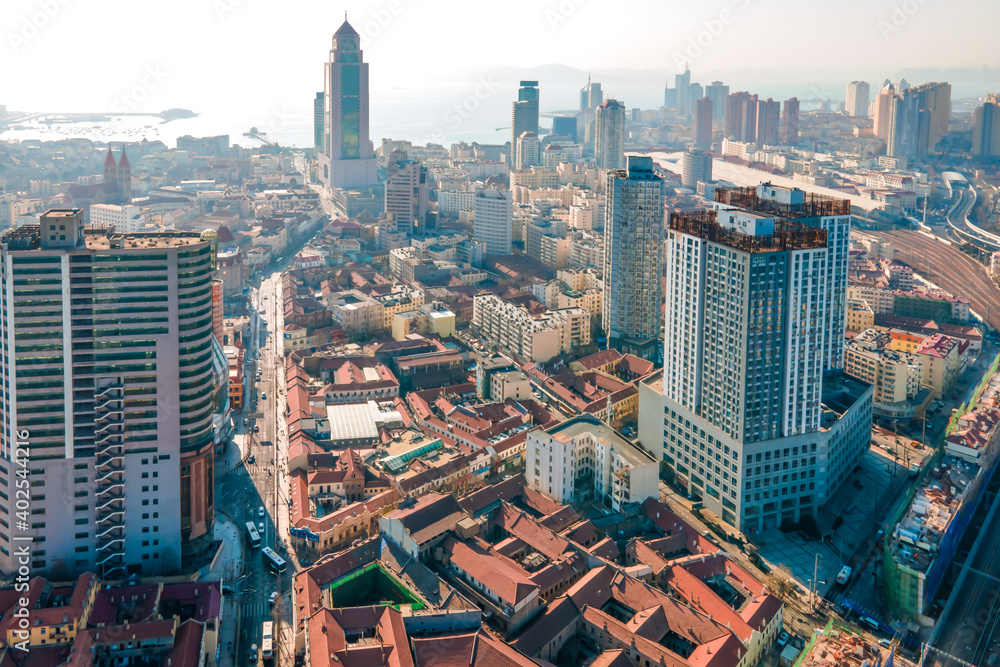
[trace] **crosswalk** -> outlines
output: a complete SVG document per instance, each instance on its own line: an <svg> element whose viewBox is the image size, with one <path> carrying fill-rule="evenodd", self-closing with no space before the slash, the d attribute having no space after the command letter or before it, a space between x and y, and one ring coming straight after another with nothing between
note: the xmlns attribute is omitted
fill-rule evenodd
<svg viewBox="0 0 1000 667"><path fill-rule="evenodd" d="M242 616L245 618L248 616L257 616L270 615L271 611L271 606L267 600L261 601L247 601L242 603L240 607Z"/></svg>
<svg viewBox="0 0 1000 667"><path fill-rule="evenodd" d="M255 476L264 475L269 471L274 472L274 466L269 463L258 463L253 464L245 464L237 466L231 470L229 474L238 477L249 475Z"/></svg>

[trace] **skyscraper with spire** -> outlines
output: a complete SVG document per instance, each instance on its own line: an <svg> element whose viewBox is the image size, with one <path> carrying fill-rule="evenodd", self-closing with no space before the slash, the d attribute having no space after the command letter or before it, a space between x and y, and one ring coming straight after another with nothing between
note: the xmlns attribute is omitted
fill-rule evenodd
<svg viewBox="0 0 1000 667"><path fill-rule="evenodd" d="M318 157L319 178L327 186L337 188L367 189L376 183L377 169L373 145L369 136L369 77L368 64L364 62L358 32L348 23L346 19L333 36L332 48L325 69L324 103L325 107L324 149Z"/></svg>

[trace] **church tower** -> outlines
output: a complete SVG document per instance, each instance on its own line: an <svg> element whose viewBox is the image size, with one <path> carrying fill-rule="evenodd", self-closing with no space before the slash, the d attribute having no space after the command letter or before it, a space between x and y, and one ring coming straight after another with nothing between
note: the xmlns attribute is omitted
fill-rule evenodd
<svg viewBox="0 0 1000 667"><path fill-rule="evenodd" d="M126 155L123 143L121 156L117 166L117 186L118 192L123 204L127 204L131 203L132 197L132 189L131 170L130 163Z"/></svg>
<svg viewBox="0 0 1000 667"><path fill-rule="evenodd" d="M115 183L117 188L118 178L118 173L117 164L112 152L110 142L104 165L104 183Z"/></svg>

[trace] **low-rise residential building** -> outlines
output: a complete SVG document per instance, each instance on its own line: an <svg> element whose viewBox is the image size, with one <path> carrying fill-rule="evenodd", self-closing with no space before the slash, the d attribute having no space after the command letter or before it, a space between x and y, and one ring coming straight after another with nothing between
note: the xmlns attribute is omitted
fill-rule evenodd
<svg viewBox="0 0 1000 667"><path fill-rule="evenodd" d="M448 338L454 335L456 329L455 324L456 318L455 313L450 310L442 303L435 302L430 304L426 304L414 309L400 311L395 313L392 320L392 335L395 340L402 341L414 334L424 336L435 335L441 338Z"/></svg>
<svg viewBox="0 0 1000 667"><path fill-rule="evenodd" d="M962 341L958 341L942 334L936 334L926 338L912 353L919 358L923 367L923 382L931 389L933 400L940 399L949 390L963 370L963 352L967 345Z"/></svg>
<svg viewBox="0 0 1000 667"><path fill-rule="evenodd" d="M474 299L472 324L479 334L494 343L498 349L516 358L529 361L546 362L560 354L578 346L589 345L591 341L590 313L580 308L574 308L549 311L540 316L534 316L526 308L501 299L493 294L476 295Z"/></svg>
<svg viewBox="0 0 1000 667"><path fill-rule="evenodd" d="M658 497L659 466L656 461L602 421L590 415L582 415L549 428L528 433L526 447L526 477L529 485L561 503L593 497L606 503L614 512L630 502L642 502L651 497Z"/></svg>
<svg viewBox="0 0 1000 667"><path fill-rule="evenodd" d="M921 287L905 291L901 290L894 290L894 309L893 314L900 317L908 317L934 320L939 322L959 324L968 322L971 314L969 301L963 297L952 295L939 289Z"/></svg>
<svg viewBox="0 0 1000 667"><path fill-rule="evenodd" d="M864 300L856 299L850 299L847 301L846 324L847 331L861 332L870 329L874 326L874 313L869 305Z"/></svg>
<svg viewBox="0 0 1000 667"><path fill-rule="evenodd" d="M385 317L383 303L365 294L359 290L354 289L327 295L326 300L332 314L347 336L366 338L377 332L385 330Z"/></svg>
<svg viewBox="0 0 1000 667"><path fill-rule="evenodd" d="M877 415L892 418L907 418L920 417L931 399L929 391L924 389L924 365L921 358L914 354L893 349L890 334L872 329L865 329L845 345L845 373L873 385L873 412Z"/></svg>

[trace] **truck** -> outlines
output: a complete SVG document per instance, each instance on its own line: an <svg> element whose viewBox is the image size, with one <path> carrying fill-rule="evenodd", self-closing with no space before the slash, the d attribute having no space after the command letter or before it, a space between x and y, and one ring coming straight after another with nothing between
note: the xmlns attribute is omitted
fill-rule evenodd
<svg viewBox="0 0 1000 667"><path fill-rule="evenodd" d="M836 578L836 582L841 585L845 585L850 579L852 572L852 568L847 565L843 565Z"/></svg>

